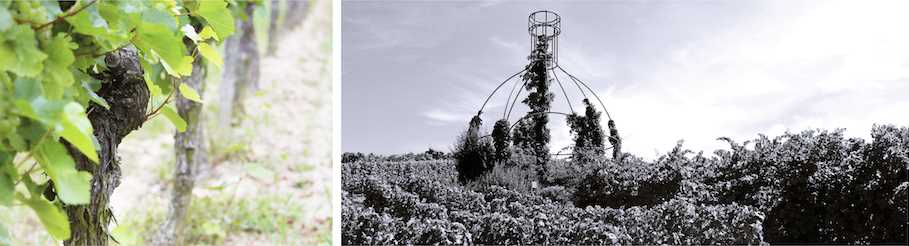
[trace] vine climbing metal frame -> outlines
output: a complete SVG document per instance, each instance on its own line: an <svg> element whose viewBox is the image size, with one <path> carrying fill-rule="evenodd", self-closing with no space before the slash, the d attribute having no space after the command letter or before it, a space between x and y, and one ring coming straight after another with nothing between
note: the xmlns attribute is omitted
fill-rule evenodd
<svg viewBox="0 0 909 246"><path fill-rule="evenodd" d="M547 68L551 69L558 65L558 37L561 33L561 19L559 15L550 11L542 10L531 13L528 17L528 32L530 36L531 47L536 47L542 43L546 42L547 48L546 53L550 55L547 61Z"/></svg>
<svg viewBox="0 0 909 246"><path fill-rule="evenodd" d="M568 72L558 64L558 37L561 33L561 17L552 11L542 10L531 13L528 17L528 26L527 30L530 35L530 42L532 50L542 44L546 46L545 53L547 78L552 78L550 82L555 81L558 85L563 95L572 114L575 113L568 93L561 81L558 75L560 71L563 76L569 78L570 83L573 83L584 99L591 103L588 93L596 99L601 109L605 114L608 120L613 120L603 101L594 90L580 79ZM526 87L526 81L521 83L522 80L515 80L513 85L506 100L505 107L502 114L502 119L509 120L512 112L522 91L520 88ZM516 77L522 77L527 71L527 67L507 78L496 87L488 96L480 108L477 114L478 118L482 113L486 106L492 98L501 88ZM517 123L527 117L527 115L515 121L508 130L511 131ZM569 113L550 111L545 114L570 115ZM616 147L609 143L608 149ZM519 88L517 84L521 84Z"/></svg>

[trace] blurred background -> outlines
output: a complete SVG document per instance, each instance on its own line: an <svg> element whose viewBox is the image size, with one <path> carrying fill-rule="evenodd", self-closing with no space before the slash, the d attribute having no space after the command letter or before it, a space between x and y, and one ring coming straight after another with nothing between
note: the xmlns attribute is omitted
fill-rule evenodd
<svg viewBox="0 0 909 246"><path fill-rule="evenodd" d="M331 0L298 1L280 0L251 2L247 8L235 12L237 32L220 46L224 60L223 68L208 64L204 90L200 91L204 102L201 122L204 134L204 158L196 166L191 202L186 210L184 230L179 234L189 245L266 245L331 244L331 138L332 134L331 89ZM136 131L128 135L119 146L122 174L121 183L110 199L116 222L110 228L113 239L121 245L142 245L155 244L175 217L168 213L174 194L175 165L174 126L164 117L154 117ZM49 236L31 210L25 206L0 207L0 219L8 223L13 245L52 245L58 243Z"/></svg>

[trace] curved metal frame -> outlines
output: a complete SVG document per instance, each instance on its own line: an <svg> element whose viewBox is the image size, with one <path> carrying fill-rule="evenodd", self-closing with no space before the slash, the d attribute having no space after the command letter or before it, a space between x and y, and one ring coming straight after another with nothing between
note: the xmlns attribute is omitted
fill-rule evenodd
<svg viewBox="0 0 909 246"><path fill-rule="evenodd" d="M508 127L509 131L515 127L518 123L530 117L534 116L538 114L550 114L563 115L567 117L568 116L572 114L554 111L546 111L548 112L536 113L537 114L530 113L520 118L513 123L512 124L509 128Z"/></svg>
<svg viewBox="0 0 909 246"><path fill-rule="evenodd" d="M549 111L540 113L532 114L534 113L528 114L520 118L513 123L508 127L509 132L520 122L530 117L540 114L551 114L567 116L572 115L567 113L555 111ZM480 138L490 137L491 135L492 134L488 134L481 137Z"/></svg>
<svg viewBox="0 0 909 246"><path fill-rule="evenodd" d="M478 115L482 114L482 112L486 105L497 90L510 80L520 74L526 71L527 70L526 68L516 73L508 78L497 86L491 94L486 99L478 112Z"/></svg>
<svg viewBox="0 0 909 246"><path fill-rule="evenodd" d="M590 92L598 102L603 111L606 115L608 120L613 120L603 101L594 90L581 80L569 73L557 63L558 59L557 55L558 51L558 36L561 32L560 24L562 19L558 14L546 10L542 10L531 13L528 17L528 32L531 37L531 47L535 47L541 37L545 39L549 44L548 52L551 52L547 69L547 73L551 75L559 86L573 115L575 113L570 99L556 71L556 68L569 77L585 100L590 100L584 89ZM515 81L505 103L502 119L508 120L527 82L523 82L518 90L518 85L519 81ZM512 75L499 84L485 100L476 116L480 116L488 103L498 90L507 83L519 75L527 72L527 68L524 69ZM521 121L534 115L532 112L515 121L508 129L509 132ZM542 112L548 114L556 114L568 116L571 114L554 111ZM606 150L614 148L611 143L607 143ZM486 135L480 138L488 137L492 135Z"/></svg>
<svg viewBox="0 0 909 246"><path fill-rule="evenodd" d="M516 104L517 100L527 83L525 80L521 87L522 89L518 91L510 105L512 105L510 107L508 106L508 102L506 102L506 107L508 107L509 107L508 112L506 117L504 117L505 120L509 119L514 107Z"/></svg>
<svg viewBox="0 0 909 246"><path fill-rule="evenodd" d="M579 83L589 90L599 102L602 108L606 114L608 119L612 120L607 108L606 109L605 105L598 95L585 83L571 74L569 73L559 66L558 68L564 73L574 80L577 83ZM589 99L586 96L585 97L585 99Z"/></svg>
<svg viewBox="0 0 909 246"><path fill-rule="evenodd" d="M573 75L569 73L563 68L560 65L547 71L557 82L561 91L567 102L572 113L575 112L568 95L555 70L556 67L571 79L581 93L584 99L590 100L584 89L587 89L594 97L609 120L612 120L611 116L603 101L594 90L585 83ZM517 100L524 89L518 90L517 94L513 94L517 87L517 82L515 82L505 104L505 112L503 112L503 119L509 119L514 107L517 103ZM494 91L489 95L478 113L478 115L482 113L482 111L488 103L488 102L503 85L518 75L522 73L526 72L526 67L525 69L513 75L498 85ZM523 89L526 85L526 81L521 86Z"/></svg>
<svg viewBox="0 0 909 246"><path fill-rule="evenodd" d="M549 71L552 75L562 91L570 110L571 110L572 113L575 113L571 104L570 98L568 97L567 93L555 72L553 68L550 68Z"/></svg>

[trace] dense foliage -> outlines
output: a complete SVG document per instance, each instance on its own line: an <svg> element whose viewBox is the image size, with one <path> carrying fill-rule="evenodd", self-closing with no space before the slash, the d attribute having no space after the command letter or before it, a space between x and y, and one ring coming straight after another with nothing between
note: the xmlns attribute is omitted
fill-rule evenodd
<svg viewBox="0 0 909 246"><path fill-rule="evenodd" d="M462 184L474 180L493 168L496 163L496 152L491 138L481 138L477 137L476 132L469 130L460 136L452 152L452 157L455 161L455 168L458 170L457 175Z"/></svg>
<svg viewBox="0 0 909 246"><path fill-rule="evenodd" d="M752 243L761 243L761 214L751 207L735 205L700 205L684 200L677 200L651 207L611 208L594 207L580 208L565 204L534 194L524 194L495 186L477 191L466 190L445 175L454 175L450 162L428 163L369 163L345 164L343 186L342 239L344 244L391 244L474 243L483 244L548 243L555 244L578 243L595 244L604 243L617 244ZM420 168L442 169L443 173L424 171Z"/></svg>
<svg viewBox="0 0 909 246"><path fill-rule="evenodd" d="M752 148L730 142L733 151L717 151L718 157L703 161L705 167L716 167L714 174L701 182L709 192L702 192L705 202L729 203L736 202L757 207L768 214L764 223L768 240L772 242L896 243L907 243L907 217L899 211L905 211L909 203L904 196L900 197L900 187L909 181L909 127L876 126L872 129L870 142L855 138L849 139L843 137L842 131L806 131L799 134L787 134L772 139L762 136L754 141Z"/></svg>
<svg viewBox="0 0 909 246"><path fill-rule="evenodd" d="M578 206L594 204L608 206L660 203L668 199L690 199L701 204L740 204L752 206L765 213L765 237L771 243L833 242L838 243L893 243L906 242L907 218L904 212L909 201L902 194L901 186L909 184L909 129L889 126L875 126L871 132L871 142L867 143L861 139L844 137L841 131L807 131L797 134L788 133L771 139L765 136L741 144L722 138L730 143L732 150L719 150L709 158L700 153L688 158L691 152L678 147L651 164L632 157L619 162L591 166L594 171L582 179L574 200Z"/></svg>
<svg viewBox="0 0 909 246"><path fill-rule="evenodd" d="M584 115L571 114L567 118L568 125L573 136L574 140L572 159L583 162L587 162L591 161L588 157L599 158L605 154L604 133L600 121L600 113L595 110L588 99L584 99L585 110Z"/></svg>
<svg viewBox="0 0 909 246"><path fill-rule="evenodd" d="M727 150L717 150L712 157L682 149L681 143L668 153L651 162L629 155L621 161L593 158L587 162L553 160L539 187L521 187L527 181L500 182L506 179L520 179L520 172L497 166L482 178L465 185L459 184L453 161L371 163L367 162L344 163L342 167L343 187L342 242L346 244L429 244L434 243L523 244L735 244L782 243L907 243L907 191L909 184L909 127L874 126L870 142L856 138L845 138L841 132L813 130L770 138L765 136L740 144L724 138L732 147Z"/></svg>
<svg viewBox="0 0 909 246"><path fill-rule="evenodd" d="M513 131L513 140L514 147L520 149L524 152L529 153L536 157L535 163L540 173L545 173L547 169L546 165L550 157L549 151L550 131L547 125L549 121L548 116L554 96L549 89L550 81L548 70L548 66L550 66L551 55L548 51L548 43L546 37L540 35L539 40L528 58L530 62L526 67L526 73L521 76L525 84L525 89L529 91L528 95L522 102L526 104L530 110L525 116L521 118Z"/></svg>
<svg viewBox="0 0 909 246"><path fill-rule="evenodd" d="M346 152L342 154L342 163L355 162L390 162L413 161L417 161L438 160L450 158L450 154L430 148L428 150L420 153L414 153L412 152L401 154L382 155L373 153L351 152Z"/></svg>
<svg viewBox="0 0 909 246"><path fill-rule="evenodd" d="M621 148L622 144L622 139L619 133L614 120L610 119L607 123L609 130L609 136L608 138L612 148L613 159L620 160L624 158Z"/></svg>
<svg viewBox="0 0 909 246"><path fill-rule="evenodd" d="M511 155L511 147L510 124L508 120L504 119L501 119L496 122L490 135L493 140L493 144L495 148L495 161L499 162L508 160Z"/></svg>
<svg viewBox="0 0 909 246"><path fill-rule="evenodd" d="M130 75L143 77L151 94L149 119L159 113L167 117L182 131L186 122L177 115L170 100L176 93L191 100L200 101L198 92L177 81L193 72L193 58L199 55L220 66L221 58L214 46L234 31L234 21L226 1L180 1L170 0L148 1L0 1L0 206L23 205L32 208L51 236L59 240L69 239L71 231L63 206L89 203L91 173L76 169L70 149L99 165L98 141L87 115L92 111L107 110L112 108L103 97L98 96L111 61L105 59L106 54L122 49L135 50L144 73ZM188 50L184 42L194 43L194 49ZM52 195L43 195L53 189Z"/></svg>

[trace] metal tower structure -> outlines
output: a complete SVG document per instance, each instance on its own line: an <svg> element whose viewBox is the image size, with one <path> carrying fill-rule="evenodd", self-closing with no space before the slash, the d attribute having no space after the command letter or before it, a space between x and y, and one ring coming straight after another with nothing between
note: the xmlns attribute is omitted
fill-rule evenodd
<svg viewBox="0 0 909 246"><path fill-rule="evenodd" d="M605 150L614 149L614 156L618 156L621 143L615 124L603 101L591 87L580 79L568 72L558 63L559 59L559 36L562 32L561 23L562 19L557 13L546 10L542 10L531 13L528 17L527 29L531 46L531 53L528 59L543 59L546 63L547 77L556 83L569 108L570 113L555 111L545 112L551 114L567 116L575 113L570 100L568 91L573 89L565 89L566 85L570 87L572 83L579 93L572 93L592 103L589 97L591 96L598 102L599 110L605 113L608 120L608 145ZM485 107L496 93L509 82L514 80L511 90L507 98L501 119L509 120L512 112L523 90L518 87L523 88L528 84L520 79L516 80L514 78L519 77L528 72L526 68L510 76L498 85L486 99L477 114L477 118L481 116ZM520 118L509 128L510 132L518 122L525 118ZM536 47L544 47L541 54ZM561 82L563 78L567 78L565 85Z"/></svg>

